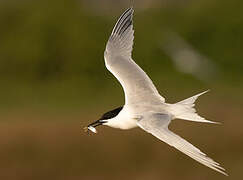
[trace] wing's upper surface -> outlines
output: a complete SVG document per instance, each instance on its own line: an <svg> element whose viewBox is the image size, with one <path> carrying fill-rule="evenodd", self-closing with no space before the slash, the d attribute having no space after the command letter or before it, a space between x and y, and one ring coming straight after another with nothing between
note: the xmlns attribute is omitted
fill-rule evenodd
<svg viewBox="0 0 243 180"><path fill-rule="evenodd" d="M170 121L168 115L160 114L155 114L150 116L145 119L143 119L138 122L138 126L145 130L146 132L150 133L162 141L174 147L180 151L184 153L190 157L206 166L215 170L225 175L228 175L224 172L225 170L219 164L210 158L205 154L202 152L197 148L185 140L168 129L168 125Z"/></svg>
<svg viewBox="0 0 243 180"><path fill-rule="evenodd" d="M133 61L131 57L133 44L134 35L133 24L133 14L134 10L131 8L129 8L121 15L114 27L111 35L107 43L106 48L104 55L105 59L105 63L108 70L118 79L122 86L125 92L126 104L137 103L142 102L151 103L155 103L164 102L164 97L160 96L157 90L153 84L151 80L141 68Z"/></svg>

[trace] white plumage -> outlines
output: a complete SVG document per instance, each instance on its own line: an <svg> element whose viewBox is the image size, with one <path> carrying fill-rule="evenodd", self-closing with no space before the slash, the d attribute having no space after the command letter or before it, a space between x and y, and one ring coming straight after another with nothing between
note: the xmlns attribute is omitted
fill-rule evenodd
<svg viewBox="0 0 243 180"><path fill-rule="evenodd" d="M225 175L227 175L222 167L216 162L208 157L197 148L182 138L170 131L168 128L169 123L176 118L199 122L215 123L199 116L194 108L194 103L197 98L207 92L204 92L174 104L165 103L165 99L160 95L148 75L135 63L131 57L134 37L133 22L133 9L129 8L121 15L116 24L108 41L104 55L106 68L119 80L125 92L125 104L123 108L117 112L118 114L110 119L104 118L97 121L92 124L102 123L105 125L116 128L124 129L128 129L136 127L139 127L182 152L197 161Z"/></svg>

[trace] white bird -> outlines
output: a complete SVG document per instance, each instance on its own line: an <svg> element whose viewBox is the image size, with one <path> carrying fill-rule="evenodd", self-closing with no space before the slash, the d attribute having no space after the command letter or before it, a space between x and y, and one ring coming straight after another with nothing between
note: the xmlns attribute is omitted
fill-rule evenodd
<svg viewBox="0 0 243 180"><path fill-rule="evenodd" d="M184 100L173 104L166 103L164 98L158 92L152 81L148 76L133 60L131 56L132 52L134 35L133 24L133 8L129 8L122 14L116 23L108 40L104 54L105 64L108 70L116 77L123 87L125 94L125 105L117 108L104 114L100 119L90 124L86 128L86 130L96 133L95 127L101 125L106 125L114 128L129 129L139 127L161 140L177 149L190 157L206 166L226 175L225 170L216 162L210 158L204 153L194 146L168 129L168 126L173 119L182 119L191 121L213 123L217 123L205 119L197 114L194 105L195 100L201 95L207 92L206 91Z"/></svg>

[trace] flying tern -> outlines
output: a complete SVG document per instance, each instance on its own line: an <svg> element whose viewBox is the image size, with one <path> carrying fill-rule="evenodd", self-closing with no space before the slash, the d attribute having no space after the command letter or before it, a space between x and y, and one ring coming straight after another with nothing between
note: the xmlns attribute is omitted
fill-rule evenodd
<svg viewBox="0 0 243 180"><path fill-rule="evenodd" d="M204 165L225 175L225 169L220 166L220 164L211 159L204 153L184 139L169 130L168 126L173 119L180 119L199 122L214 123L218 123L207 120L197 114L193 104L199 96L207 92L206 91L174 104L165 103L165 98L160 95L153 83L146 73L136 64L132 58L132 53L134 36L133 23L133 8L129 8L122 14L116 23L108 40L104 54L105 64L108 70L116 77L123 87L125 95L125 105L117 108L106 113L98 120L88 125L85 129L96 133L95 127L102 125L110 126L114 128L127 129L138 127L151 134L166 143L184 153L190 157Z"/></svg>

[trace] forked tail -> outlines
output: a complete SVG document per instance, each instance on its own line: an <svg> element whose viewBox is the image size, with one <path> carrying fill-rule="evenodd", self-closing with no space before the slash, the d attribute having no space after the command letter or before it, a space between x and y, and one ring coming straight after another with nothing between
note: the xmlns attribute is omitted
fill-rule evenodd
<svg viewBox="0 0 243 180"><path fill-rule="evenodd" d="M171 108L170 110L172 114L173 114L175 119L182 119L192 121L200 122L213 123L217 123L218 125L218 122L215 122L207 120L200 116L196 113L196 109L194 108L195 104L194 104L197 98L203 94L204 94L210 90L208 90L201 93L184 100L176 103L175 104L171 104Z"/></svg>

